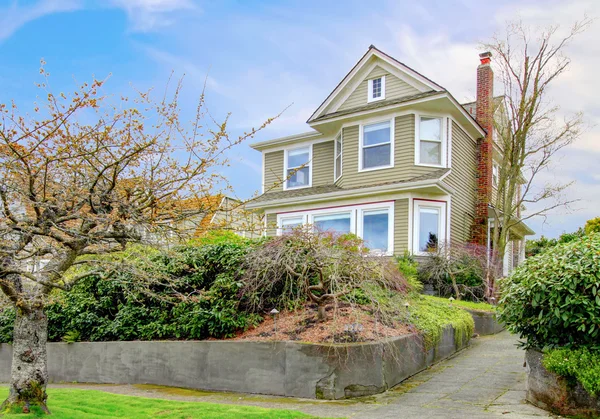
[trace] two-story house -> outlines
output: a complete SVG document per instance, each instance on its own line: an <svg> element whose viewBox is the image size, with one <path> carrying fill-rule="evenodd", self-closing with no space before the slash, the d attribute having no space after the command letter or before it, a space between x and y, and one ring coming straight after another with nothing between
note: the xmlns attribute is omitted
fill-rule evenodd
<svg viewBox="0 0 600 419"><path fill-rule="evenodd" d="M493 142L493 78L489 54L482 54L482 62L478 69L477 103L462 105L443 87L372 46L316 110L307 122L312 131L256 143L251 146L263 154L263 194L247 206L265 214L267 235L281 234L292 227L309 224L317 229L356 234L364 239L370 249L390 255L398 255L408 251L417 256L423 255L442 242L459 243L472 242L489 246L490 210L494 185L495 161L500 162L501 149ZM506 268L518 263L524 255L522 241L531 231L522 223L512 236L516 244L511 246Z"/></svg>

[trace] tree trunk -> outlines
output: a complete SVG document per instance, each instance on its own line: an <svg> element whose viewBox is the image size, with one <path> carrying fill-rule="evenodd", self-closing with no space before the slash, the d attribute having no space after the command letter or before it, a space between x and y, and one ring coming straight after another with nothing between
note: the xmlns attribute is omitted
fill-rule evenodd
<svg viewBox="0 0 600 419"><path fill-rule="evenodd" d="M25 413L29 412L31 406L37 406L49 414L46 404L47 397L46 388L48 380L47 361L47 352L46 348L48 323L43 307L28 307L26 313L17 307L16 312L16 318L14 323L13 350L10 388L8 397L0 407L0 413L8 410Z"/></svg>
<svg viewBox="0 0 600 419"><path fill-rule="evenodd" d="M318 307L318 320L321 321L325 321L326 317L326 304L319 304Z"/></svg>

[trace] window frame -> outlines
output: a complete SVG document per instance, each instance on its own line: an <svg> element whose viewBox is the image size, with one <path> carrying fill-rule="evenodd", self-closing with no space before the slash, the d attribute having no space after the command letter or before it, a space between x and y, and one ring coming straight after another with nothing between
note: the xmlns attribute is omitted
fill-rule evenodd
<svg viewBox="0 0 600 419"><path fill-rule="evenodd" d="M359 142L358 146L359 148L358 152L359 156L358 168L358 172L363 172L386 169L392 168L394 167L395 149L395 117L383 119L370 121L361 123L359 127ZM382 143L365 147L367 148L371 148L388 144L390 145L390 161L389 165L364 168L363 150L365 149L364 143L364 129L368 126L380 124L388 122L390 126L390 141L387 143Z"/></svg>
<svg viewBox="0 0 600 419"><path fill-rule="evenodd" d="M335 136L334 141L334 182L340 179L343 173L343 130L339 130L341 131ZM340 174L337 173L337 162L338 156L340 159ZM339 137L340 149L338 152L338 139Z"/></svg>
<svg viewBox="0 0 600 419"><path fill-rule="evenodd" d="M368 79L367 87L368 89L368 95L367 102L369 103L382 100L385 100L385 85L386 87L385 79L385 75L380 76L372 78L373 79ZM381 95L378 97L374 98L373 95L373 81L380 79L381 79Z"/></svg>
<svg viewBox="0 0 600 419"><path fill-rule="evenodd" d="M447 235L448 229L448 215L447 211L448 205L448 201L442 201L422 199L413 199L413 224L412 253L417 256L427 256L431 254L425 251L421 251L419 247L420 225L420 208L434 208L439 210L439 223L438 246L442 246L448 239Z"/></svg>
<svg viewBox="0 0 600 419"><path fill-rule="evenodd" d="M284 178L283 187L283 191L289 190L293 190L312 187L313 175L312 165L313 153L313 144L311 144L287 148L284 151L283 180ZM308 155L309 153L308 161L305 167L308 167L309 171L309 181L307 185L305 185L290 187L288 185L288 171L290 167L288 167L288 161L289 153L300 149L308 149ZM300 166L291 168L292 169L298 168L302 166Z"/></svg>
<svg viewBox="0 0 600 419"><path fill-rule="evenodd" d="M425 167L445 168L449 167L448 156L448 136L449 138L448 129L448 117L444 115L428 114L415 114L415 165ZM420 126L422 118L440 119L441 138L439 142L441 143L440 151L440 164L421 163L420 158L420 145L421 141L420 134ZM435 140L425 140L423 141L436 142Z"/></svg>
<svg viewBox="0 0 600 419"><path fill-rule="evenodd" d="M305 210L281 214L277 214L277 236L283 235L282 221L286 219L303 218L303 225L310 224L314 224L314 217L322 215L332 215L337 214L350 213L350 232L362 237L364 230L364 224L363 213L371 211L384 210L388 210L388 249L386 253L376 252L372 252L375 254L390 256L394 255L394 247L395 227L394 223L395 211L395 201L385 201L376 203L349 205L321 209Z"/></svg>
<svg viewBox="0 0 600 419"><path fill-rule="evenodd" d="M394 229L394 220L393 205L388 205L386 206L381 206L364 208L364 207L357 210L358 214L357 231L357 235L364 240L364 217L365 213L376 212L381 212L386 211L388 216L388 237L387 252L374 251L370 252L371 253L386 255L393 255Z"/></svg>
<svg viewBox="0 0 600 419"><path fill-rule="evenodd" d="M498 163L494 162L492 164L492 184L494 188L497 188L498 187L500 171L500 167Z"/></svg>

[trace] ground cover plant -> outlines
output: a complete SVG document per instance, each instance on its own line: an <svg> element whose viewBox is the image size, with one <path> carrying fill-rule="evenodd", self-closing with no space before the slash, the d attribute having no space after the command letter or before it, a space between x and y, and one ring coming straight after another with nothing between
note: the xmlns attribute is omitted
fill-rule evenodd
<svg viewBox="0 0 600 419"><path fill-rule="evenodd" d="M219 404L200 402L186 402L118 395L94 390L60 389L49 388L48 392L50 397L48 405L56 419L94 419L117 418L140 419L154 418L175 419L236 419L240 418L273 419L315 418L297 411L225 404ZM7 413L1 417L8 419L44 417L46 415L39 409L34 407L29 415ZM0 395L4 397L8 395L8 387L0 387Z"/></svg>

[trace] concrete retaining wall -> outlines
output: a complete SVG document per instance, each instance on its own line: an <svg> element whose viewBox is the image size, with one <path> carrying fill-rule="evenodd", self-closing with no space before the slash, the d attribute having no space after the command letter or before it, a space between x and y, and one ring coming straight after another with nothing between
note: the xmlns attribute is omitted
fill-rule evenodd
<svg viewBox="0 0 600 419"><path fill-rule="evenodd" d="M527 377L527 400L531 403L539 407L562 415L585 416L596 417L600 416L600 398L592 398L579 382L572 386L564 378L546 370L542 364L543 353L532 349L526 351Z"/></svg>
<svg viewBox="0 0 600 419"><path fill-rule="evenodd" d="M504 325L498 322L495 313L478 311L474 310L466 310L472 315L475 325L474 332L482 336L486 335L490 335L498 333L504 330Z"/></svg>
<svg viewBox="0 0 600 419"><path fill-rule="evenodd" d="M340 345L305 344L294 342L191 341L140 342L48 343L49 374L51 382L74 382L126 384L141 383L209 390L254 393L309 398L337 399L380 393L433 364L451 355L468 345L469 336L455 343L455 331L450 326L444 330L441 342L434 348L425 352L422 338L414 334L375 343ZM0 343L0 382L9 382L12 349L10 345Z"/></svg>

